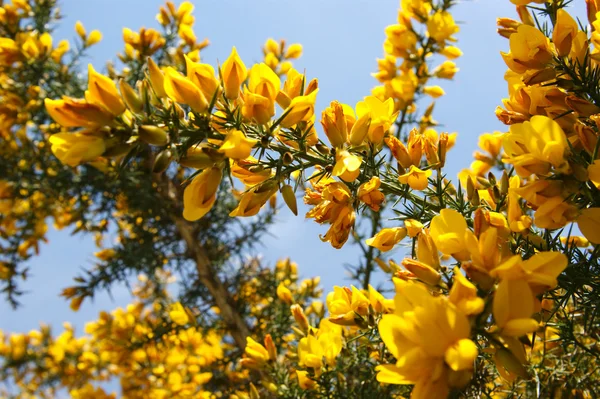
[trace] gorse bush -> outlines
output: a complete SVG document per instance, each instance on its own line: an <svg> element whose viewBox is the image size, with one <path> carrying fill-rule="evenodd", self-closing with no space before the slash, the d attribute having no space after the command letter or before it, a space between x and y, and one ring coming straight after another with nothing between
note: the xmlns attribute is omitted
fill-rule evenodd
<svg viewBox="0 0 600 399"><path fill-rule="evenodd" d="M456 133L441 132L433 117L435 100L445 94L440 82L454 78L461 53L454 35L460 30L452 15L454 0L402 0L396 22L385 28L384 58L377 60L377 86L354 106L334 101L324 110L315 110L319 80L294 69L293 61L302 55L302 45L267 39L260 64L247 65L234 48L219 66L200 63L200 54L209 42L195 36L192 2L166 3L156 17L162 29L123 30L125 46L118 66L108 63L104 74L89 66L86 80L81 79L81 59L103 36L76 23L76 43L53 41L52 30L62 18L55 0L11 0L0 6L0 286L7 302L17 307L28 272L27 260L36 254L50 225L94 236L98 249L95 263L61 291L75 312L87 300L117 284L138 280L129 306L100 314L79 336L69 324L57 335L48 326L25 334L0 334L0 392L7 398L51 398L67 394L74 398L499 398L522 397L589 398L600 397L600 245L600 0L586 0L587 21L571 17L567 0L514 0L519 20L498 18L498 33L508 39L503 55L509 92L495 113L509 131L481 134L473 163L454 180L444 173L446 157L457 139ZM350 269L355 286L338 286L324 295L316 278L301 280L295 262L285 258L272 267L249 255L273 221L278 201L296 215L298 196L310 207L306 217L322 225L321 245L361 247L360 259ZM371 283L375 269L383 271L389 291L375 289ZM393 260L387 253L402 242L408 249L403 260ZM104 242L108 234L118 237L112 246Z"/></svg>

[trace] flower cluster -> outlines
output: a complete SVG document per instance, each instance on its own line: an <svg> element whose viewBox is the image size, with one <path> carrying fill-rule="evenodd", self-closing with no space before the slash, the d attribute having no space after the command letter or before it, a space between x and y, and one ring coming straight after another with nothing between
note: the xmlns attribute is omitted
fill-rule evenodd
<svg viewBox="0 0 600 399"><path fill-rule="evenodd" d="M219 66L202 62L199 53L209 42L196 40L191 2L161 6L157 19L162 29L123 30L122 71L109 63L106 75L88 65L87 81L65 91L59 82L77 81L73 65L80 58L64 42L53 48L51 32L23 22L54 9L41 0L15 1L0 8L0 99L0 149L13 167L0 183L1 239L10 243L0 264L0 277L13 293L17 260L27 258L46 234L45 220L52 215L56 224L96 233L98 264L62 292L75 311L97 291L140 271L146 272L134 303L88 325L85 338L76 338L71 327L55 339L47 329L1 339L2 379L13 381L25 394L51 395L65 387L73 397L111 397L97 383L120 378L123 397L230 397L234 398L371 397L531 397L598 397L599 304L600 142L600 1L587 0L588 30L566 11L568 1L512 0L520 20L498 18L499 33L510 41L503 56L509 93L495 113L509 131L482 134L470 168L461 171L454 185L443 172L458 134L440 131L433 117L435 100L445 93L436 83L452 79L458 71L457 25L451 13L454 0L402 0L396 23L385 28L384 58L377 60L376 87L353 105L332 101L324 110L316 110L319 81L296 70L292 63L304 50L301 45L267 39L261 63L244 63L235 46ZM355 286L335 286L322 303L318 277L300 281L296 265L287 259L268 269L244 257L271 220L279 195L292 213L298 214L297 196L303 196L307 218L328 227L320 239L338 250L351 243L360 248L359 266L348 266ZM78 23L76 29L83 50L102 39ZM182 275L182 291L175 299L164 287L172 272ZM110 222L118 232L116 245L101 247ZM383 282L376 288L371 280L377 264L383 270ZM248 217L233 227L230 217ZM72 180L78 191L65 189Z"/></svg>

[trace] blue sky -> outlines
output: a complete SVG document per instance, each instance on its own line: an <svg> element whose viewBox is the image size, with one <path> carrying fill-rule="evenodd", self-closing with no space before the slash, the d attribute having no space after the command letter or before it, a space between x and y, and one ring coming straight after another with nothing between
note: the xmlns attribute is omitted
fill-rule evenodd
<svg viewBox="0 0 600 399"><path fill-rule="evenodd" d="M202 52L203 61L215 65L226 58L234 45L247 66L262 59L261 46L268 37L284 38L290 43L298 42L304 45L304 56L294 64L299 71L306 70L308 78L318 77L320 89L317 104L318 115L334 99L354 106L378 82L369 75L376 70L376 59L383 55L384 27L396 22L399 0L276 0L247 1L243 0L195 0L196 33L199 38L209 37L211 45ZM496 130L508 130L495 118L494 111L507 91L503 76L506 69L499 52L508 50L508 41L496 34L496 18L501 16L516 17L513 5L507 0L473 0L460 3L452 15L462 24L457 43L465 55L457 60L460 71L452 82L440 82L447 94L437 101L434 118L444 125L443 131L458 132L458 142L448 157L446 172L453 179L459 170L469 165L479 134ZM111 296L99 295L92 304L87 300L77 314L69 310L68 303L58 296L62 288L71 284L72 278L81 269L92 265L95 248L90 237L70 236L69 231L52 231L48 233L48 244L42 247L40 256L30 262L32 276L23 286L28 292L22 297L23 307L14 312L5 304L0 305L0 328L9 331L28 331L45 322L58 327L63 321L71 321L80 330L84 323L95 318L99 310L109 310L127 303L130 296L124 287L116 287ZM270 235L263 239L264 258L272 263L279 258L289 256L298 263L301 274L307 277L320 275L326 293L335 285L347 284L343 263L355 263L357 252L355 247L349 245L338 251L319 240L319 234L325 234L326 228L303 218L306 209L302 206L298 218L283 208ZM122 28L156 27L155 17L162 0L62 0L63 23L57 33L58 38L74 39L74 23L80 19L88 31L99 28L104 36L103 41L94 47L87 61L93 63L97 70L103 70L106 60L116 60L116 53L123 49ZM583 15L583 1L577 1L577 15ZM401 258L402 252L400 248L395 259Z"/></svg>

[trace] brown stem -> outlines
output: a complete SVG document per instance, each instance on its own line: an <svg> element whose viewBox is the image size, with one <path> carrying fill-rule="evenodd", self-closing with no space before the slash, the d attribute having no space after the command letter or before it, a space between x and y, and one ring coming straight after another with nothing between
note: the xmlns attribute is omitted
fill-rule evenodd
<svg viewBox="0 0 600 399"><path fill-rule="evenodd" d="M239 348L243 350L246 345L246 337L249 336L249 329L242 317L237 311L234 301L224 284L218 277L211 266L211 263L204 249L197 241L193 233L193 228L191 224L179 216L171 215L179 233L185 242L191 258L195 261L199 280L208 290L213 298L216 305L220 310L220 314L228 328L228 331L231 335Z"/></svg>
<svg viewBox="0 0 600 399"><path fill-rule="evenodd" d="M214 304L219 308L221 316L227 327L227 331L232 337L239 348L244 351L246 344L246 337L250 336L250 331L246 323L243 318L237 310L235 302L228 290L224 282L220 280L212 265L204 247L198 241L194 229L193 224L185 220L180 214L171 212L170 217L174 223L180 236L185 242L189 256L196 264L199 283L203 284L208 290L214 301ZM154 180L160 187L159 191L166 200L177 205L182 194L176 185L164 174L159 175L154 174ZM181 209L178 205L174 209Z"/></svg>

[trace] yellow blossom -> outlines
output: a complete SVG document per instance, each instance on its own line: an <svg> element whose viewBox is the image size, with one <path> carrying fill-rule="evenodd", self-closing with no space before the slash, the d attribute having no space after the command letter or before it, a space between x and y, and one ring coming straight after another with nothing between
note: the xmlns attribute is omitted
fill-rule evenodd
<svg viewBox="0 0 600 399"><path fill-rule="evenodd" d="M224 153L226 157L238 160L247 158L251 155L252 147L259 141L252 139L248 139L242 131L235 129L233 129L227 132L225 139L219 150L220 152Z"/></svg>
<svg viewBox="0 0 600 399"><path fill-rule="evenodd" d="M430 226L430 230L431 236L437 248L443 253L447 255L451 255L458 260L461 261L469 259L469 253L465 241L465 234L468 228L466 221L460 213L452 209L442 209L439 214L432 219Z"/></svg>
<svg viewBox="0 0 600 399"><path fill-rule="evenodd" d="M225 95L229 100L235 100L239 97L241 84L247 79L247 70L245 65L239 56L235 47L233 47L230 55L221 67L222 76Z"/></svg>
<svg viewBox="0 0 600 399"><path fill-rule="evenodd" d="M62 162L67 165L74 167L82 163L91 161L103 154L106 148L104 138L95 135L78 132L74 133L58 133L50 136L49 140L53 154Z"/></svg>
<svg viewBox="0 0 600 399"><path fill-rule="evenodd" d="M222 172L220 168L216 167L212 167L204 170L194 178L190 184L185 188L183 197L184 207L183 215L185 219L193 221L202 218L212 207L216 199L216 194L222 179Z"/></svg>
<svg viewBox="0 0 600 399"><path fill-rule="evenodd" d="M88 64L88 89L85 93L85 97L88 103L102 107L115 116L122 114L126 109L115 84L112 80L105 76L96 72L92 65Z"/></svg>
<svg viewBox="0 0 600 399"><path fill-rule="evenodd" d="M352 154L345 150L341 150L336 153L336 163L332 171L332 176L339 176L343 180L347 182L351 182L355 180L360 173L360 167L362 163L362 158L356 155Z"/></svg>
<svg viewBox="0 0 600 399"><path fill-rule="evenodd" d="M431 169L426 170L422 170L415 166L411 165L408 172L398 177L399 183L408 184L413 190L417 190L421 191L426 189L428 185L428 177L430 177L432 173Z"/></svg>
<svg viewBox="0 0 600 399"><path fill-rule="evenodd" d="M407 229L404 227L396 227L394 228L384 228L373 237L366 240L366 244L376 248L383 252L386 252L390 250L404 238L407 234Z"/></svg>

